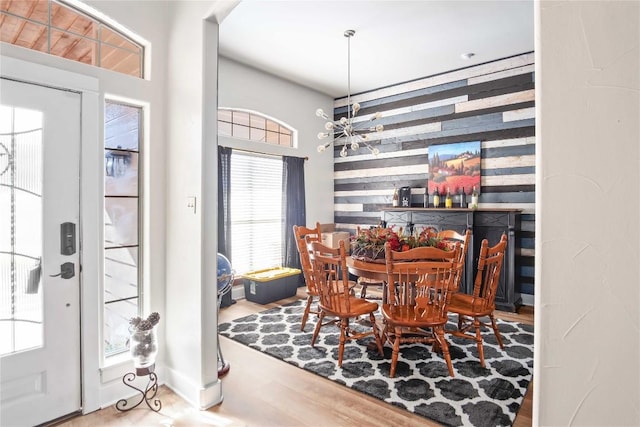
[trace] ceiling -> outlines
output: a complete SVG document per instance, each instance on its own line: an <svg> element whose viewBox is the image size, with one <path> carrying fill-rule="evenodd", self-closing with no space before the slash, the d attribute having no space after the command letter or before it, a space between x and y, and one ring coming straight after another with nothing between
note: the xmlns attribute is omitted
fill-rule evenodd
<svg viewBox="0 0 640 427"><path fill-rule="evenodd" d="M224 19L220 27L220 53L224 56L317 90L336 98L348 95L348 39L344 35L345 30L354 29L356 34L351 38L351 93L354 94L402 82L429 76L534 50L534 29L533 0L471 1L445 1L417 0L413 1L263 0L244 0ZM475 53L473 57L467 60L461 58L462 53Z"/></svg>

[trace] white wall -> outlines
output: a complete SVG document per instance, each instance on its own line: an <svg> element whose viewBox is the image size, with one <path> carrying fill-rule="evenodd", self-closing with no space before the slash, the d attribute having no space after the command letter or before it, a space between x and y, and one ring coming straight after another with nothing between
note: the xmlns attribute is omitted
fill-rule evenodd
<svg viewBox="0 0 640 427"><path fill-rule="evenodd" d="M588 1L544 1L536 3L537 178L536 223L536 293L534 390L534 425L552 426L567 425L640 426L640 370L640 297L640 210L639 206L640 184L640 65L640 2Z"/></svg>
<svg viewBox="0 0 640 427"><path fill-rule="evenodd" d="M167 382L171 388L196 407L205 408L220 402L222 398L221 384L217 377L216 260L217 240L215 234L217 217L216 168L216 124L215 93L217 78L217 23L204 21L212 12L212 2L206 1L169 2L171 20L168 31L167 111L167 174L167 253L166 310L167 316L166 337L168 345L166 355ZM196 197L196 212L187 207L187 197Z"/></svg>
<svg viewBox="0 0 640 427"><path fill-rule="evenodd" d="M326 111L333 111L333 100L330 96L241 64L222 56L219 61L218 105L222 107L250 109L280 120L298 131L298 148L279 147L263 143L247 142L224 138L219 143L226 146L256 150L271 154L308 157L305 168L306 216L308 226L313 226L316 222L333 223L333 158L331 152L317 153L317 134L324 129L324 121L315 116L316 109L321 108ZM223 23L220 31L224 31Z"/></svg>

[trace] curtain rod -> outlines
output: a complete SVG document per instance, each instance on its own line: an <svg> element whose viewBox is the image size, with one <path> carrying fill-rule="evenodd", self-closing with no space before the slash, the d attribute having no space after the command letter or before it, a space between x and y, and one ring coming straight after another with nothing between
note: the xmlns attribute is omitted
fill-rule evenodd
<svg viewBox="0 0 640 427"><path fill-rule="evenodd" d="M267 153L255 150L253 150L242 148L238 148L221 145L222 146L226 148L229 148L233 150L252 153L276 157L282 157L286 155L284 155ZM309 158L305 156L305 157L294 156L290 156L288 157L293 157L302 158L306 161L310 159Z"/></svg>

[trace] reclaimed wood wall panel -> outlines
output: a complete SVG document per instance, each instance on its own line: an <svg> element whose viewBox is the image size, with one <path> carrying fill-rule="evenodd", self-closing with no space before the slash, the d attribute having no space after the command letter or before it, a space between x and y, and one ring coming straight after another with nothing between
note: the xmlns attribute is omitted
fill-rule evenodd
<svg viewBox="0 0 640 427"><path fill-rule="evenodd" d="M383 132L369 134L371 141L381 152L375 157L363 147L356 153L350 150L347 158L339 157L340 141L334 148L334 219L337 229L355 232L356 227L375 225L380 221L380 210L391 205L394 187L412 186L412 206L422 206L426 183L429 176L428 151L430 145L481 140L481 162L482 172L479 205L484 208L522 208L521 228L518 232L517 249L516 291L533 295L533 281L535 222L535 114L534 53L526 53L521 55L354 95L351 102L360 102L361 109L355 121L363 129L374 113L380 112L383 117L375 122L386 126ZM347 97L334 100L334 119L346 116Z"/></svg>

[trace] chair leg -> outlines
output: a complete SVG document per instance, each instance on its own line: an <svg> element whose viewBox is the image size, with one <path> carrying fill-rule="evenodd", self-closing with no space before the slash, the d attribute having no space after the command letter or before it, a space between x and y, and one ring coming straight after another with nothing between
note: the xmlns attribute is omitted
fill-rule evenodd
<svg viewBox="0 0 640 427"><path fill-rule="evenodd" d="M442 353L442 349L440 343L436 334L436 330L433 328L431 328L431 333L434 339L433 338L432 345L432 352L434 353L438 353L438 354Z"/></svg>
<svg viewBox="0 0 640 427"><path fill-rule="evenodd" d="M317 338L325 315L324 311L320 311L319 318L316 324L312 338L311 342L311 346L314 347Z"/></svg>
<svg viewBox="0 0 640 427"><path fill-rule="evenodd" d="M458 314L458 331L462 331L463 326L465 317L461 314Z"/></svg>
<svg viewBox="0 0 640 427"><path fill-rule="evenodd" d="M342 368L342 362L343 358L344 348L346 340L348 325L348 319L343 317L340 321L340 338L339 342L338 361L338 366Z"/></svg>
<svg viewBox="0 0 640 427"><path fill-rule="evenodd" d="M371 322L377 347L380 355L382 356L384 355L381 337L380 335L380 331L376 323L375 319L375 315L371 312L369 316Z"/></svg>
<svg viewBox="0 0 640 427"><path fill-rule="evenodd" d="M479 354L480 363L483 368L485 367L485 361L484 356L483 341L481 333L481 324L478 318L474 318L473 323L475 330L475 341L476 341Z"/></svg>
<svg viewBox="0 0 640 427"><path fill-rule="evenodd" d="M434 334L439 343L440 346L447 365L450 376L453 377L455 376L454 373L451 360L448 344L444 336L444 326L434 328Z"/></svg>
<svg viewBox="0 0 640 427"><path fill-rule="evenodd" d="M388 326L386 322L383 325L382 331L381 334L383 346L387 343L391 344L393 344L389 342L388 331Z"/></svg>
<svg viewBox="0 0 640 427"><path fill-rule="evenodd" d="M494 333L499 344L501 349L504 349L502 338L494 318L493 313L489 315Z"/></svg>
<svg viewBox="0 0 640 427"><path fill-rule="evenodd" d="M390 370L390 378L394 378L396 370L399 353L400 342L401 340L402 328L398 327L394 327L394 340L392 354L392 358Z"/></svg>
<svg viewBox="0 0 640 427"><path fill-rule="evenodd" d="M369 286L365 283L361 283L361 289L360 298L365 299L366 297L367 286Z"/></svg>
<svg viewBox="0 0 640 427"><path fill-rule="evenodd" d="M305 326L308 319L311 307L313 300L313 296L309 295L307 299L306 307L305 308L302 319L301 324L301 331L304 331Z"/></svg>

